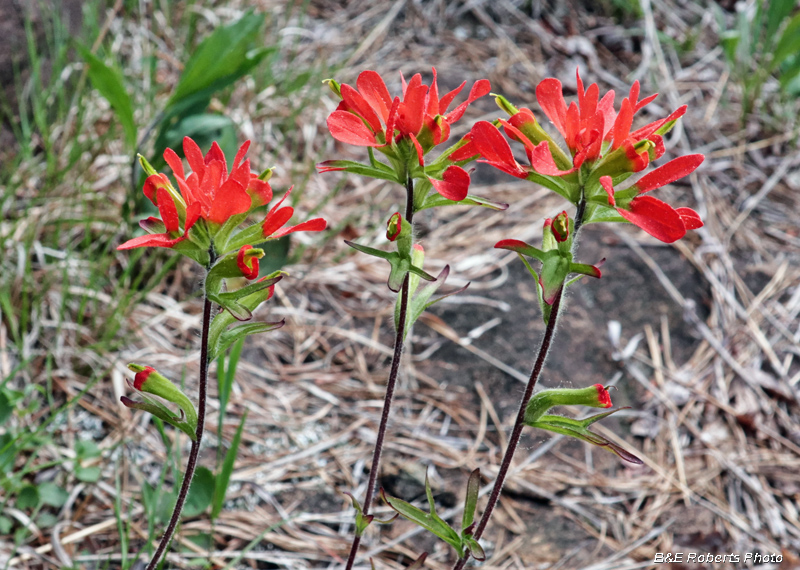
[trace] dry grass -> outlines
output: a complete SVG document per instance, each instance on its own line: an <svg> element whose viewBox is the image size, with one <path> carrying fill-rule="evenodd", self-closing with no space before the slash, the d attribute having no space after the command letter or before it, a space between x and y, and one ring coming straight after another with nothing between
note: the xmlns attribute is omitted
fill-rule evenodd
<svg viewBox="0 0 800 570"><path fill-rule="evenodd" d="M708 161L688 181L663 194L697 208L707 225L673 247L690 262L708 298L686 298L652 259L653 240L629 227L617 227L617 236L651 269L652 287L664 287L697 337L690 358L676 362L671 349L674 331L655 316L637 338L597 342L620 363L620 374L606 381L643 388L625 441L606 429L603 434L641 452L645 467L629 468L566 445L558 436L518 456L502 506L487 534L487 569L576 568L648 568L656 552L781 553L785 562L762 568L799 568L800 429L798 414L800 315L800 153L795 149L796 132L770 131L754 122L740 130L736 86L730 85L711 16L697 3L644 3L635 33L574 1L532 16L517 2L312 2L305 13L265 0L257 8L288 21L283 37L296 39L297 65L327 58L340 81L352 83L360 69L375 69L397 85L397 69L408 75L436 66L443 83L489 77L495 90L515 102L533 104L532 88L544 77L556 76L569 88L577 64L586 80L622 92L635 78L662 96L649 108L657 117L685 102L690 111L666 143L674 153L704 152ZM270 320L286 317L286 327L247 344L222 435L215 433L217 400L210 400L209 440L231 439L244 410L250 411L227 507L213 528L205 516L186 522L169 561L176 568L199 556L220 567L241 555L240 567L327 568L347 555L353 518L342 490L363 496L391 349L391 293L385 288L386 269L346 250L338 236L325 243L300 235L310 248L280 286L268 312ZM61 302L56 291L37 313L40 326L28 340L32 356L51 346L56 365L53 389L59 399L79 393L87 384L87 369L108 370L57 429L59 445L36 460L69 459L75 438L86 429L100 438L102 475L98 485L67 483L71 494L54 530L38 531L10 562L10 567L117 567L119 538L113 503L119 499L135 552L149 535L140 502L142 481L157 482L161 468L170 462L162 440L146 418L119 405L128 361L145 362L186 381L190 391L198 370L199 300L190 296L198 280L190 264L181 262L162 286L146 296L127 315L120 337L130 341L111 355L83 349L96 333L76 324L52 331L47 316ZM524 182L504 179L480 186L474 192L513 204L507 212L456 209L420 216L429 272L451 264L451 285L473 284L457 303L496 308L499 319L459 331L433 314L416 327L391 426L383 477L419 484L427 467L435 486L461 498L468 471L480 466L487 490L497 469L513 415L501 414L495 390L485 383L464 387L435 377L426 362L441 346L452 342L510 377L527 379L524 364L499 362L480 337L488 328L505 326L514 315L495 293L513 285L508 267L517 257L492 251L491 245L505 236L535 241L543 218L564 207L555 197ZM255 141L252 159L258 166L267 155L279 166L275 188L287 188L298 148L311 158L349 156L326 135L325 118L336 103L330 94L300 114L292 147L271 130L281 111L279 94L248 92L246 85L236 89L230 104L245 136ZM332 226L369 244L402 197L396 187L353 177L321 210ZM360 568L372 557L379 568L402 568L423 549L432 549L428 568L447 569L454 554L402 520L369 532ZM127 158L112 141L104 154L87 163L88 177L113 200L97 207L98 220L112 220L124 195ZM150 53L144 21L115 19L111 27L121 53ZM325 201L338 181L336 175L315 175L305 191L300 211ZM157 48L165 84L175 79L181 50L167 39ZM4 325L0 323L0 364L4 378L26 354L11 354ZM498 116L490 100L474 106L455 136L477 119ZM232 1L201 16L228 20L245 8ZM189 541L188 535L213 532L216 543L211 553ZM41 383L43 371L34 367L17 372L16 382ZM106 290L92 293L99 315L116 301ZM675 48L691 34L696 44L680 53ZM48 211L29 220L45 231ZM91 287L74 267L74 287ZM187 447L185 439L168 430L174 443ZM698 316L698 303L706 303L707 319ZM8 514L21 520L25 513L7 507ZM109 119L100 106L97 123Z"/></svg>

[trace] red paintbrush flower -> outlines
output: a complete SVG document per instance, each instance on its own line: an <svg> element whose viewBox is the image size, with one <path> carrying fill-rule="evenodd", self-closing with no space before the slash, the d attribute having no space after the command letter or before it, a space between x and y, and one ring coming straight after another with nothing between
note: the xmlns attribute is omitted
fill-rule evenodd
<svg viewBox="0 0 800 570"><path fill-rule="evenodd" d="M165 174L155 173L147 164L145 168L154 173L147 178L143 189L144 193L159 210L162 219L152 217L140 222L141 227L151 234L131 239L119 246L120 250L142 247L163 247L172 248L191 237L190 230L200 221L204 223L209 236L214 237L226 222L233 218L235 222L242 222L251 211L270 202L274 194L268 182L250 171L250 160L244 158L250 146L249 140L239 148L230 171L220 146L215 141L204 157L199 147L190 137L184 137L183 149L191 170L187 176L182 160L172 149L165 149L164 158L173 171L179 190L174 188ZM262 237L276 238L298 231L320 231L325 229L327 223L319 217L285 229L281 227L292 217L294 210L290 207L280 207L288 192L268 213L262 225ZM206 250L209 244L205 245L199 249Z"/></svg>
<svg viewBox="0 0 800 570"><path fill-rule="evenodd" d="M541 126L530 109L517 109L501 96L497 97L498 105L511 115L508 120L498 119L499 126L485 121L476 123L468 136L470 142L453 156L459 158L469 152L478 152L485 162L513 176L534 181L558 193L576 205L583 199L587 205L584 222L629 220L660 240L671 242L685 235L686 230L701 227L702 222L696 212L688 208L676 209L644 193L674 181L694 171L704 159L699 154L680 157L647 174L631 188L614 194L611 180L622 181L633 173L639 172L665 153L663 136L688 109L684 105L666 117L631 132L634 115L655 99L656 94L639 100L639 83L635 82L617 112L614 107L614 92L610 91L601 98L596 83L586 88L578 74L577 79L577 100L568 105L564 98L561 83L553 78L543 80L536 88L537 100L543 111L564 139L567 153L550 136ZM501 133L501 127L509 138L523 144L528 160L528 165L518 163L507 139Z"/></svg>
<svg viewBox="0 0 800 570"><path fill-rule="evenodd" d="M451 105L466 83L440 97L434 68L431 86L423 84L421 75L415 74L408 83L402 76L402 96L392 98L383 80L377 72L369 70L360 73L355 88L345 84L330 83L342 100L336 110L328 117L327 124L332 136L338 141L357 146L374 147L391 159L398 180L405 180L405 171L413 171L416 178L426 177L441 196L454 201L461 201L466 198L470 181L469 174L461 167L453 164L436 166L433 172L426 172L425 155L436 146L448 140L452 124L460 119L470 104L490 92L490 82L484 79L474 82L467 99L450 111ZM320 171L350 170L364 174L365 169L342 161L329 161L320 165ZM420 172L410 163L415 152ZM376 170L373 175L386 178L386 174Z"/></svg>

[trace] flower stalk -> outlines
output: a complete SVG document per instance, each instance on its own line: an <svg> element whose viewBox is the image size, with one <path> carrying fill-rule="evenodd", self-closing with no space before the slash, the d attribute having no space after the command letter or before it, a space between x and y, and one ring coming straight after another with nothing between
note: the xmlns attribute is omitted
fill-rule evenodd
<svg viewBox="0 0 800 570"><path fill-rule="evenodd" d="M368 517L372 500L374 496L387 427L399 371L399 367L402 357L408 310L410 273L406 273L399 295L399 309L396 325L396 334L392 359L384 400L383 408L373 455L364 503L362 509L363 517ZM405 221L413 228L414 200L414 180L409 176L406 181L407 202L406 202ZM351 570L360 545L361 534L355 533L345 569Z"/></svg>
<svg viewBox="0 0 800 570"><path fill-rule="evenodd" d="M212 304L210 300L206 297L204 301L201 340L201 355L198 396L197 425L194 441L192 443L189 457L184 475L175 506L166 530L146 570L155 570L172 538L177 527L195 473L204 431L204 421L206 409L209 356L208 346ZM214 256L213 247L209 252L212 260Z"/></svg>

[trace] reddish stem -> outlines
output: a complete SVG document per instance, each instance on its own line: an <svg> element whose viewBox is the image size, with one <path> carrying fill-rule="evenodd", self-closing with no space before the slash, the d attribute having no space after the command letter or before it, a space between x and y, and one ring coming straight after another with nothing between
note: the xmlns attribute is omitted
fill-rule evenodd
<svg viewBox="0 0 800 570"><path fill-rule="evenodd" d="M400 303L394 348L381 418L372 460L366 493L362 509L364 517L368 515L375 490L388 422L390 414L403 349L407 314L409 290L409 274L406 274L400 294ZM412 224L414 211L413 202L413 180L409 177L406 182L407 198L405 217L408 223ZM351 570L360 545L361 536L355 535L344 570Z"/></svg>
<svg viewBox="0 0 800 570"><path fill-rule="evenodd" d="M186 469L173 512L166 530L146 570L155 570L172 538L180 520L180 516L184 506L196 468L202 439L204 432L204 421L206 410L208 367L209 362L208 353L208 344L212 304L206 296L204 304L201 343L201 355L198 400L198 407L196 437L192 444Z"/></svg>

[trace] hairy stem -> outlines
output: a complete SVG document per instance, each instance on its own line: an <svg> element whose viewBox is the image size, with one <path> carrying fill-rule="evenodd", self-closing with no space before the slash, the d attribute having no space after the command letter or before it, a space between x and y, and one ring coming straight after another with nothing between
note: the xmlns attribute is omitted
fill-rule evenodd
<svg viewBox="0 0 800 570"><path fill-rule="evenodd" d="M155 570L172 538L179 522L181 513L185 503L196 468L204 430L204 421L206 409L206 401L208 370L209 361L208 356L208 343L212 305L210 300L206 297L204 304L201 343L201 355L198 400L198 407L196 437L192 444L186 469L173 512L166 530L146 570Z"/></svg>
<svg viewBox="0 0 800 570"><path fill-rule="evenodd" d="M563 286L559 290L553 302L550 316L541 345L522 398L515 423L496 479L486 507L473 535L476 540L480 539L487 525L498 502L524 427L524 420L526 409L542 370L551 345L559 315L563 292ZM576 244L578 231L581 229L586 203L583 197L578 205L575 220L573 239ZM453 570L462 570L469 559L468 552L456 562Z"/></svg>
<svg viewBox="0 0 800 570"><path fill-rule="evenodd" d="M409 293L409 274L406 274L400 294L400 304L394 348L386 390L380 423L372 460L365 498L362 508L364 516L368 515L375 490L387 427L404 344L404 334L406 325ZM412 224L414 211L413 202L413 180L409 176L406 183L407 197L405 217L408 223ZM360 545L361 536L355 535L345 567L346 570L351 570Z"/></svg>

